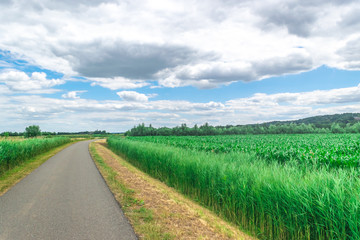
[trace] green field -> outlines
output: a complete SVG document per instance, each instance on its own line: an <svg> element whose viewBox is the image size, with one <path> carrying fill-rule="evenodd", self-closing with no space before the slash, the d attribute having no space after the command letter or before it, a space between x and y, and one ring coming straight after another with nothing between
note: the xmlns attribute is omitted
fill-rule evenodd
<svg viewBox="0 0 360 240"><path fill-rule="evenodd" d="M5 140L0 140L0 176L4 172L16 166L29 159L54 148L67 143L70 142L70 139L65 137L55 137L53 138L47 138L29 139L25 140L21 138L17 139Z"/></svg>
<svg viewBox="0 0 360 240"><path fill-rule="evenodd" d="M134 141L160 143L165 145L200 151L219 153L224 153L237 152L255 154L269 162L276 161L280 163L291 162L295 162L302 165L311 165L333 167L357 167L360 163L360 134L321 134L287 135L247 135L213 136L179 136L133 137L129 137L128 140Z"/></svg>
<svg viewBox="0 0 360 240"><path fill-rule="evenodd" d="M186 137L145 137L109 138L108 143L111 149L126 156L128 160L138 167L194 199L262 239L360 239L360 173L358 169L359 159L360 135L356 134L311 134L307 135L261 135Z"/></svg>

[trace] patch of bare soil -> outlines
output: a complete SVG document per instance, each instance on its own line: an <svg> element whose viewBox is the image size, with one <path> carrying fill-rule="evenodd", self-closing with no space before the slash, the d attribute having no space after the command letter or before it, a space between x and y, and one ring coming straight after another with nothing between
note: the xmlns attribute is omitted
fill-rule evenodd
<svg viewBox="0 0 360 240"><path fill-rule="evenodd" d="M152 210L154 214L154 218L164 231L169 232L180 239L255 239L242 232L234 226L226 222L208 210L200 206L159 181L152 178L137 169L115 154L107 148L105 141L101 141L94 144L98 153L110 167L117 171L121 182L129 188L135 190L135 197L144 201L144 206L148 209Z"/></svg>

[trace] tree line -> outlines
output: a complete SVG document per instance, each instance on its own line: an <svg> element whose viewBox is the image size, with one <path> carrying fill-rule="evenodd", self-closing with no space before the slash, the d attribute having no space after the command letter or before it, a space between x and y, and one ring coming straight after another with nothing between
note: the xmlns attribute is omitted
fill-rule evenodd
<svg viewBox="0 0 360 240"><path fill-rule="evenodd" d="M147 126L143 123L134 127L125 133L126 136L168 136L172 135L179 136L194 136L217 135L231 135L254 134L299 134L322 133L360 133L360 122L353 124L349 123L342 127L339 123L333 123L328 127L321 128L317 127L313 124L307 124L303 123L299 124L294 123L284 124L273 124L267 125L261 124L245 125L231 126L233 125L221 126L212 126L207 123L200 126L196 125L192 127L188 127L185 123L172 128L165 127L155 128L151 125Z"/></svg>
<svg viewBox="0 0 360 240"><path fill-rule="evenodd" d="M24 132L14 132L8 131L0 133L0 136L5 137L18 137L18 136L27 138L41 136L52 136L59 135L57 136L68 135L107 135L108 133L104 130L87 131L77 132L53 132L41 131L40 127L37 125L32 125L27 127L26 127Z"/></svg>

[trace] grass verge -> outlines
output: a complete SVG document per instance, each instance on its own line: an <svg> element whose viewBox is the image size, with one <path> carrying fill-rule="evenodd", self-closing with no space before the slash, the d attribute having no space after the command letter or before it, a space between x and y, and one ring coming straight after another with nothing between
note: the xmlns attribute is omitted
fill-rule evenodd
<svg viewBox="0 0 360 240"><path fill-rule="evenodd" d="M153 217L153 211L144 207L144 201L135 197L135 191L129 188L123 183L119 177L118 173L105 162L102 156L99 155L96 149L95 144L97 143L90 143L90 153L98 168L116 199L120 204L124 213L128 218L136 233L141 239L152 239L157 240L174 239L174 236L166 232L163 232L161 228L156 222Z"/></svg>
<svg viewBox="0 0 360 240"><path fill-rule="evenodd" d="M200 206L176 191L157 180L142 172L130 164L107 148L105 143L93 142L90 146L90 151L100 171L106 180L108 185L123 209L125 214L133 226L135 231L140 239L246 239L254 239L243 233L235 226L225 221L217 216L207 209Z"/></svg>
<svg viewBox="0 0 360 240"><path fill-rule="evenodd" d="M44 153L25 161L19 165L3 173L0 177L0 196L7 192L9 189L29 174L50 158L65 148L78 141L74 141L55 148L49 151Z"/></svg>

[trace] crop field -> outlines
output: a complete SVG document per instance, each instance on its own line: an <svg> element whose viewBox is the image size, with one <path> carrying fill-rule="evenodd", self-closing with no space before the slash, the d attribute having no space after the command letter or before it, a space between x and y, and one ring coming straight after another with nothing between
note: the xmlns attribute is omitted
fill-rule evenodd
<svg viewBox="0 0 360 240"><path fill-rule="evenodd" d="M70 139L65 137L56 137L52 138L48 138L32 139L24 140L23 138L6 140L0 140L0 175L5 171L10 169L17 165L21 164L22 162L54 148L64 144L70 142Z"/></svg>
<svg viewBox="0 0 360 240"><path fill-rule="evenodd" d="M0 137L0 142L3 141L22 141L26 139L23 137L15 136L17 137Z"/></svg>
<svg viewBox="0 0 360 240"><path fill-rule="evenodd" d="M176 137L172 136L142 137L133 137L128 139L132 141L149 142L164 144L171 146L200 151L204 151L218 153L225 153L234 152L251 153L263 158L269 162L274 161L282 163L294 161L303 165L310 165L336 167L344 167L359 166L360 162L360 134L312 134L300 135L247 135L213 136L206 136L202 137L194 136Z"/></svg>
<svg viewBox="0 0 360 240"><path fill-rule="evenodd" d="M119 154L125 155L128 160L139 168L199 202L231 221L262 239L360 239L360 172L358 168L359 162L360 134L311 134L307 135L245 135L193 137L146 137L108 138L108 144L111 149Z"/></svg>

